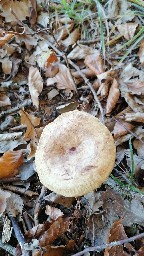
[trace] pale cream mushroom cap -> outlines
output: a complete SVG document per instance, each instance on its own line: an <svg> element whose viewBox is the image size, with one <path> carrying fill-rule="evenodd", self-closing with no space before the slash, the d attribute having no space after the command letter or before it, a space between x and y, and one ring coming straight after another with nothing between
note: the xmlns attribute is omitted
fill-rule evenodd
<svg viewBox="0 0 144 256"><path fill-rule="evenodd" d="M76 110L62 114L44 128L39 143L35 156L36 169L42 184L50 190L67 197L75 197L80 196L92 191L100 186L109 176L114 166L116 154L116 149L113 138L106 126L101 123L98 119L87 113Z"/></svg>

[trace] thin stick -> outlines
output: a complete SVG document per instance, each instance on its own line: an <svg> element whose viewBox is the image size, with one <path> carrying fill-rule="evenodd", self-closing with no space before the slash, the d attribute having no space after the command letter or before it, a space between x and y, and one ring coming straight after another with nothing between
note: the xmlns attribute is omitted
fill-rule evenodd
<svg viewBox="0 0 144 256"><path fill-rule="evenodd" d="M97 103L101 113L101 117L103 124L104 122L104 114L103 109L96 93L92 85L86 77L82 72L79 67L75 64L69 59L68 60L69 64L76 69L79 74L83 79L88 86L92 93L96 102ZM63 52L62 54L53 44L48 41L48 43L54 50L56 52L62 57L63 57L66 62L66 58Z"/></svg>
<svg viewBox="0 0 144 256"><path fill-rule="evenodd" d="M34 220L35 226L39 224L38 217L41 207L41 200L45 193L46 189L44 186L42 186L40 195L39 195L34 211Z"/></svg>
<svg viewBox="0 0 144 256"><path fill-rule="evenodd" d="M1 248L6 251L10 254L14 256L16 255L16 251L15 247L13 247L7 243L6 244L2 243L2 241L0 238L0 248Z"/></svg>
<svg viewBox="0 0 144 256"><path fill-rule="evenodd" d="M141 233L141 234L133 236L133 237L125 239L119 241L111 242L111 243L99 246L89 247L80 252L77 253L71 256L80 256L84 255L84 253L96 251L100 251L99 252L109 247L110 248L116 246L117 246L131 242L135 240L140 239L144 237L144 233Z"/></svg>

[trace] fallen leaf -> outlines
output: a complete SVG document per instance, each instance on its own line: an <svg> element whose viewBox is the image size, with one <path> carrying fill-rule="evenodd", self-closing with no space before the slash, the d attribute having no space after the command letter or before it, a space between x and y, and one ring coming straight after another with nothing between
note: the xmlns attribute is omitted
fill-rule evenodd
<svg viewBox="0 0 144 256"><path fill-rule="evenodd" d="M144 65L144 39L140 42L140 46L138 54L141 64Z"/></svg>
<svg viewBox="0 0 144 256"><path fill-rule="evenodd" d="M99 51L97 51L97 53L91 55L87 55L87 57L86 57L84 62L86 66L90 68L95 74L97 77L97 75L102 73L104 72L103 63L101 56Z"/></svg>
<svg viewBox="0 0 144 256"><path fill-rule="evenodd" d="M1 93L0 96L0 107L9 106L11 105L11 102L9 98L5 93Z"/></svg>
<svg viewBox="0 0 144 256"><path fill-rule="evenodd" d="M45 212L48 216L49 215L50 220L54 220L59 219L57 218L63 216L63 212L59 209L51 206L50 205L46 205L46 209Z"/></svg>
<svg viewBox="0 0 144 256"><path fill-rule="evenodd" d="M127 92L125 92L121 90L121 96L124 97L125 100L130 108L135 112L142 112L144 111L144 107L142 101L140 100L141 99L137 100L138 98Z"/></svg>
<svg viewBox="0 0 144 256"><path fill-rule="evenodd" d="M139 81L132 83L128 83L127 86L130 92L130 93L138 95L144 95L144 81Z"/></svg>
<svg viewBox="0 0 144 256"><path fill-rule="evenodd" d="M12 192L10 192L11 196L7 199L7 211L15 217L19 214L22 214L23 206L24 205L23 200L19 195Z"/></svg>
<svg viewBox="0 0 144 256"><path fill-rule="evenodd" d="M15 148L19 145L23 144L27 144L23 141L22 134L24 133L20 132L16 132L14 133L10 133L0 134L0 153L4 153L4 152L13 150Z"/></svg>
<svg viewBox="0 0 144 256"><path fill-rule="evenodd" d="M13 15L11 11L12 11L16 14L17 18L21 21L26 20L26 17L29 17L29 9L31 6L30 2L28 0L24 0L18 1L17 0L13 1L5 0L1 0L0 3L1 15L3 17L5 17L5 21L8 22L16 21L16 19L14 15Z"/></svg>
<svg viewBox="0 0 144 256"><path fill-rule="evenodd" d="M109 243L121 240L126 239L128 238L126 234L123 226L121 222L121 220L117 220L119 221L115 221L110 231L109 238L108 236L107 243ZM130 243L126 243L124 247L122 246L124 245L114 246L110 248L106 248L104 254L104 256L114 256L112 255L119 256L128 256L127 252L123 249L126 247L129 253L135 252L134 248L133 247Z"/></svg>
<svg viewBox="0 0 144 256"><path fill-rule="evenodd" d="M57 88L60 89L67 89L65 90L69 91L73 90L76 91L74 82L71 76L69 69L63 64L59 64L58 67L59 67L59 71L56 75L56 76L52 78L48 78L47 81L47 86L52 85L55 83L57 83Z"/></svg>
<svg viewBox="0 0 144 256"><path fill-rule="evenodd" d="M30 19L30 24L33 25L36 23L37 17L37 11L36 0L30 0L32 6L30 8L30 14L29 21Z"/></svg>
<svg viewBox="0 0 144 256"><path fill-rule="evenodd" d="M55 63L53 64L49 67L44 69L45 73L46 78L47 77L50 77L51 78L55 76L59 71L58 63Z"/></svg>
<svg viewBox="0 0 144 256"><path fill-rule="evenodd" d="M22 151L20 150L18 151L9 151L5 153L4 153L2 157L0 157L0 178L6 178L15 176L18 172L17 168L23 163L23 158Z"/></svg>
<svg viewBox="0 0 144 256"><path fill-rule="evenodd" d="M121 16L122 21L126 21L131 20L135 17L134 16L133 12L130 12L129 7L131 6L131 2L130 4L127 0L110 0L108 3L108 17L111 18L118 16ZM124 13L128 13L127 12L129 13L127 15L123 15Z"/></svg>
<svg viewBox="0 0 144 256"><path fill-rule="evenodd" d="M98 96L99 94L103 97L106 97L108 94L109 89L112 83L113 83L113 79L116 78L117 73L116 72L115 70L109 70L105 72L97 75L97 76L99 83L99 88L97 92Z"/></svg>
<svg viewBox="0 0 144 256"><path fill-rule="evenodd" d="M117 25L118 30L123 37L124 35L124 38L128 40L132 39L135 33L136 29L138 25L138 23L127 23L123 24Z"/></svg>
<svg viewBox="0 0 144 256"><path fill-rule="evenodd" d="M127 122L131 122L132 121L144 123L144 113L138 112L136 113L126 113L125 115L125 119Z"/></svg>
<svg viewBox="0 0 144 256"><path fill-rule="evenodd" d="M58 62L58 57L57 59L56 53L50 50L50 52L45 64L45 68L47 68L51 66L57 62Z"/></svg>
<svg viewBox="0 0 144 256"><path fill-rule="evenodd" d="M47 200L49 202L54 202L52 203L63 205L64 207L68 207L69 208L75 200L75 198L71 197L65 197L61 195L56 194L55 192L51 192L51 193L46 196L45 195L45 200Z"/></svg>
<svg viewBox="0 0 144 256"><path fill-rule="evenodd" d="M40 238L39 241L41 247L46 247L44 246L50 245L60 236L66 232L69 228L70 220L69 218L65 218L59 217L50 227Z"/></svg>
<svg viewBox="0 0 144 256"><path fill-rule="evenodd" d="M4 34L6 35L0 36L0 47L1 47L5 44L11 40L14 35L15 34L9 33Z"/></svg>
<svg viewBox="0 0 144 256"><path fill-rule="evenodd" d="M29 72L28 81L29 89L31 96L33 104L38 108L39 106L39 101L38 97L40 94L43 88L43 81L39 71L38 68L30 67Z"/></svg>
<svg viewBox="0 0 144 256"><path fill-rule="evenodd" d="M1 60L2 64L2 69L5 74L10 74L12 69L12 61L7 57L5 57L5 58Z"/></svg>
<svg viewBox="0 0 144 256"><path fill-rule="evenodd" d="M65 47L67 47L71 45L75 44L80 37L80 32L78 28L77 27L74 31L69 34L68 38L63 41L62 42Z"/></svg>
<svg viewBox="0 0 144 256"><path fill-rule="evenodd" d="M70 59L76 59L74 60L79 59L85 59L87 55L92 55L98 52L96 51L98 50L91 48L93 47L89 47L85 45L80 44L78 45L69 53L67 57Z"/></svg>
<svg viewBox="0 0 144 256"><path fill-rule="evenodd" d="M52 89L48 94L48 99L51 100L58 95L59 95L59 94L58 90L54 89Z"/></svg>
<svg viewBox="0 0 144 256"><path fill-rule="evenodd" d="M40 14L39 16L38 14L37 23L46 28L47 28L47 25L49 25L49 16L47 12L42 11Z"/></svg>
<svg viewBox="0 0 144 256"><path fill-rule="evenodd" d="M116 79L114 79L110 89L109 94L107 99L106 108L106 114L110 113L112 111L116 104L120 96L119 85Z"/></svg>
<svg viewBox="0 0 144 256"><path fill-rule="evenodd" d="M114 125L113 135L114 133L114 138L117 139L117 138L127 134L135 128L135 126L129 123L122 120L120 122L116 122L115 127Z"/></svg>
<svg viewBox="0 0 144 256"><path fill-rule="evenodd" d="M66 38L67 34L68 36L69 34L72 30L74 26L74 22L67 23L66 21L66 23L58 28L56 32L56 36L57 42L59 42L65 38Z"/></svg>
<svg viewBox="0 0 144 256"><path fill-rule="evenodd" d="M24 139L27 140L31 140L35 138L36 136L37 138L36 129L35 131L35 126L38 126L40 123L41 118L39 118L33 115L27 113L26 111L22 110L20 111L21 119L21 124L23 124L27 126L27 129L25 134L24 135Z"/></svg>
<svg viewBox="0 0 144 256"><path fill-rule="evenodd" d="M10 192L6 191L4 191L0 189L0 214L1 214L6 210L7 202L6 204L7 197L8 199L11 195Z"/></svg>
<svg viewBox="0 0 144 256"><path fill-rule="evenodd" d="M3 219L3 224L2 239L2 243L6 243L9 242L9 241L11 237L13 228L11 226L11 222L6 215Z"/></svg>

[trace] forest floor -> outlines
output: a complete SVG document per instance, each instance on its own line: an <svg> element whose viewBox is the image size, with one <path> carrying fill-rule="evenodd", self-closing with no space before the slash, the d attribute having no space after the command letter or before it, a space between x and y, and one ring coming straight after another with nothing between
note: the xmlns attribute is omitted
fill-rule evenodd
<svg viewBox="0 0 144 256"><path fill-rule="evenodd" d="M18 1L0 0L0 7L0 109L0 201L0 231L1 235L0 246L0 255L64 256L81 255L88 256L92 255L117 256L140 256L144 255L144 116L144 2L140 0L111 0L107 1L89 0L63 0L59 1L23 0ZM87 112L101 120L107 127L114 137L117 152L115 166L108 180L97 190L78 198L70 198L58 195L44 187L39 180L35 167L35 154L38 142L44 127L53 121L61 114L76 109ZM107 243L119 241L116 245Z"/></svg>

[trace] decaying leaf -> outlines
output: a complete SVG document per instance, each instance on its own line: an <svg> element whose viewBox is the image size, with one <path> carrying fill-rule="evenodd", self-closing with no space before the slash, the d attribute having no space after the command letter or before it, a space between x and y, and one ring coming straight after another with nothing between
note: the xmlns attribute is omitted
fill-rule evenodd
<svg viewBox="0 0 144 256"><path fill-rule="evenodd" d="M74 22L70 21L72 22L68 23L67 22L63 25L58 28L56 32L56 34L57 42L58 42L66 38L67 34L68 36L69 34L73 28L74 26Z"/></svg>
<svg viewBox="0 0 144 256"><path fill-rule="evenodd" d="M0 157L0 178L4 178L11 177L17 174L18 172L17 168L23 163L23 158L22 151L20 150L18 151L9 151L5 153L4 153L2 157Z"/></svg>
<svg viewBox="0 0 144 256"><path fill-rule="evenodd" d="M10 240L13 228L11 228L11 223L9 219L8 220L7 215L4 219L4 222L2 234L2 243L6 243L10 241L8 240Z"/></svg>
<svg viewBox="0 0 144 256"><path fill-rule="evenodd" d="M19 195L12 192L11 193L10 191L11 195L7 200L7 211L11 213L13 216L14 217L15 217L20 213L22 213L23 207L24 204L22 199Z"/></svg>
<svg viewBox="0 0 144 256"><path fill-rule="evenodd" d="M9 33L6 34L2 36L0 36L0 48L6 43L10 41L14 35L15 34Z"/></svg>
<svg viewBox="0 0 144 256"><path fill-rule="evenodd" d="M139 81L132 83L128 83L127 86L129 90L130 93L138 95L144 95L144 81Z"/></svg>
<svg viewBox="0 0 144 256"><path fill-rule="evenodd" d="M59 217L50 227L40 238L39 240L41 248L42 247L44 247L48 245L51 245L53 241L54 241L60 236L65 233L68 229L69 228L70 220L69 218L65 218Z"/></svg>
<svg viewBox="0 0 144 256"><path fill-rule="evenodd" d="M21 144L25 144L24 140L23 142L22 134L24 133L20 132L17 132L13 133L8 133L0 134L0 153L3 153L7 151L10 151L17 147L17 146Z"/></svg>
<svg viewBox="0 0 144 256"><path fill-rule="evenodd" d="M6 210L7 202L6 204L7 197L8 199L11 195L11 193L7 191L4 191L0 189L0 214L1 214Z"/></svg>
<svg viewBox="0 0 144 256"><path fill-rule="evenodd" d="M26 19L26 17L29 17L30 13L29 14L29 9L31 6L30 1L26 0L18 1L1 0L0 4L0 8L2 12L1 15L3 17L5 17L5 21L8 22L16 21L16 19L14 15L13 15L11 11L13 11L16 15L20 21L22 21Z"/></svg>
<svg viewBox="0 0 144 256"><path fill-rule="evenodd" d="M7 57L5 57L5 58L1 60L2 64L2 69L5 74L10 74L12 69L12 61Z"/></svg>
<svg viewBox="0 0 144 256"><path fill-rule="evenodd" d="M45 212L48 216L49 214L49 218L52 220L54 220L59 219L57 218L63 216L63 212L59 209L51 206L50 205L46 205L46 210Z"/></svg>
<svg viewBox="0 0 144 256"><path fill-rule="evenodd" d="M115 70L109 70L105 72L98 75L97 76L99 83L99 87L97 92L98 96L99 94L103 97L106 97L108 94L109 89L111 85L113 82L113 80L116 76L117 75Z"/></svg>
<svg viewBox="0 0 144 256"><path fill-rule="evenodd" d="M104 72L103 62L99 51L97 51L97 53L91 55L87 55L87 57L86 57L84 62L86 66L90 68L95 74L96 76Z"/></svg>
<svg viewBox="0 0 144 256"><path fill-rule="evenodd" d="M54 85L52 84L57 83L57 88L60 89L67 89L65 90L69 91L73 90L76 91L75 85L70 73L69 69L63 64L59 64L58 67L59 67L59 71L56 75L56 76L52 78L48 78L47 80L47 84L48 86L50 85Z"/></svg>
<svg viewBox="0 0 144 256"><path fill-rule="evenodd" d="M91 55L97 53L97 50L94 49L85 45L80 44L78 45L69 53L67 57L70 59L85 59L87 55Z"/></svg>
<svg viewBox="0 0 144 256"><path fill-rule="evenodd" d="M138 54L141 64L144 65L144 39L143 39L140 44L140 46Z"/></svg>
<svg viewBox="0 0 144 256"><path fill-rule="evenodd" d="M125 119L127 122L131 122L132 121L144 123L144 113L138 112L136 113L126 113L125 115Z"/></svg>
<svg viewBox="0 0 144 256"><path fill-rule="evenodd" d="M80 37L80 32L78 28L77 28L72 32L71 32L67 39L66 39L62 42L65 47L67 47L71 45L75 44Z"/></svg>
<svg viewBox="0 0 144 256"><path fill-rule="evenodd" d="M121 240L126 239L128 238L126 234L123 226L121 222L121 220L117 220L119 221L115 221L110 231L109 237L108 238L107 243L111 243L112 242ZM112 255L119 256L128 256L127 252L123 249L126 248L130 252L128 253L135 252L135 251L130 243L128 243L124 245L126 246L124 248L123 245L115 246L111 248L106 248L104 254L104 256L114 256Z"/></svg>
<svg viewBox="0 0 144 256"><path fill-rule="evenodd" d="M109 94L107 99L106 110L106 114L110 113L112 111L116 104L118 100L120 95L119 86L119 85L116 79L114 79L110 89Z"/></svg>
<svg viewBox="0 0 144 256"><path fill-rule="evenodd" d="M43 81L39 71L38 68L30 67L29 72L28 81L29 89L31 96L33 104L38 108L39 104L39 100L38 97L40 94L43 88Z"/></svg>
<svg viewBox="0 0 144 256"><path fill-rule="evenodd" d="M68 207L69 208L72 204L74 202L75 198L71 197L65 197L61 195L56 194L55 192L52 192L46 196L45 199L46 200L49 202L52 202L56 204L60 204L64 206L64 207Z"/></svg>
<svg viewBox="0 0 144 256"><path fill-rule="evenodd" d="M135 33L136 29L138 25L138 23L127 23L123 24L117 25L118 31L119 31L121 35L123 35L125 39L129 40L132 39Z"/></svg>
<svg viewBox="0 0 144 256"><path fill-rule="evenodd" d="M4 93L0 93L0 107L9 106L11 105L11 102L8 96Z"/></svg>
<svg viewBox="0 0 144 256"><path fill-rule="evenodd" d="M32 7L31 5L30 12L30 17L29 17L31 25L34 25L36 23L37 17L37 11L36 0L30 0Z"/></svg>
<svg viewBox="0 0 144 256"><path fill-rule="evenodd" d="M114 127L113 134L114 134L114 138L117 139L117 138L127 134L134 129L135 126L129 123L122 120L117 122L116 123Z"/></svg>
<svg viewBox="0 0 144 256"><path fill-rule="evenodd" d="M25 124L27 127L26 133L24 135L24 139L27 140L34 139L36 136L37 138L37 136L35 128L37 126L41 123L40 122L41 119L33 115L29 114L26 111L22 110L20 111L21 119L21 124Z"/></svg>

